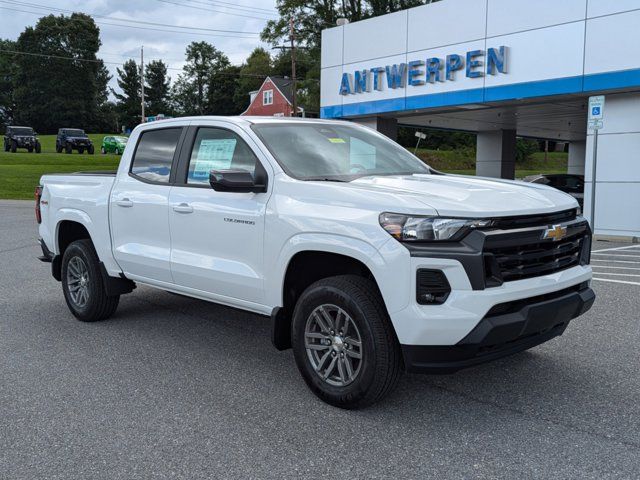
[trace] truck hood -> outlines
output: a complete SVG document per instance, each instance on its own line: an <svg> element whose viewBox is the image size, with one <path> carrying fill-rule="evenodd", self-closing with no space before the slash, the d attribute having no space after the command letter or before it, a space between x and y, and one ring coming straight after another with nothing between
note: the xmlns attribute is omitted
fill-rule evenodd
<svg viewBox="0 0 640 480"><path fill-rule="evenodd" d="M578 207L577 202L573 197L556 189L547 186L522 182L460 175L427 175L383 176L364 177L348 183L331 184L352 191L368 190L373 201L388 203L384 209L398 213L422 213L407 211L415 209L422 210L426 207L434 210L440 216L478 217L522 215L553 212Z"/></svg>

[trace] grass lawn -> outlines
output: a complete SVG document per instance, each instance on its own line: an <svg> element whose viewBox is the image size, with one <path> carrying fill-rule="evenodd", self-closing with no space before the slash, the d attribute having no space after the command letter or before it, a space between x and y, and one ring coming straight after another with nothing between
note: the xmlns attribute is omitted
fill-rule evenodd
<svg viewBox="0 0 640 480"><path fill-rule="evenodd" d="M55 135L45 135L39 136L42 147L42 154L29 153L25 150L19 150L15 153L0 151L0 199L32 199L34 190L42 175L48 173L67 173L79 171L106 170L116 170L120 157L112 154L102 155L99 152L103 137L108 134L88 134L94 144L96 152L94 155L78 154L75 150L73 154L55 153ZM459 151L418 149L418 156L434 168L443 172L470 175L475 175L475 153L470 149ZM530 156L527 160L516 165L516 178L539 173L565 173L567 166L567 153L550 152L546 163L542 151Z"/></svg>
<svg viewBox="0 0 640 480"><path fill-rule="evenodd" d="M47 173L69 173L79 171L104 170L116 170L120 157L112 154L101 155L99 151L104 134L90 134L96 150L95 155L79 154L75 151L71 154L55 154L55 135L45 135L39 136L42 147L42 154L29 153L25 150L20 149L15 153L0 151L0 199L32 199L35 187L39 182L40 177Z"/></svg>

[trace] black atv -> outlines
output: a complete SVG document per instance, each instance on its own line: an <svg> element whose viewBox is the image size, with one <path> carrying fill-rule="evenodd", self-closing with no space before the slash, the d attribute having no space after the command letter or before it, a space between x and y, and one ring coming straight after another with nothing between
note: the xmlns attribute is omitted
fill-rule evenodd
<svg viewBox="0 0 640 480"><path fill-rule="evenodd" d="M81 129L61 128L58 132L56 140L56 152L60 154L63 150L69 154L76 150L81 154L85 152L85 150L90 154L94 154L94 146L85 132Z"/></svg>
<svg viewBox="0 0 640 480"><path fill-rule="evenodd" d="M18 148L26 148L30 154L31 152L41 153L41 145L34 131L31 127L13 126L7 126L4 138L4 151L6 152L10 151L14 154Z"/></svg>

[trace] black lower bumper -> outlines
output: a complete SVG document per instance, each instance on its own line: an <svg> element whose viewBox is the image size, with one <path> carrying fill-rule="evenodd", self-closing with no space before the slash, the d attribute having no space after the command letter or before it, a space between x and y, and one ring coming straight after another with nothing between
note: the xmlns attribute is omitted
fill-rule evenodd
<svg viewBox="0 0 640 480"><path fill-rule="evenodd" d="M590 309L595 299L595 292L584 283L574 287L549 294L512 302L496 305L488 313L470 333L456 345L442 346L401 345L406 371L413 373L450 373L512 354L531 348L562 334L570 321Z"/></svg>

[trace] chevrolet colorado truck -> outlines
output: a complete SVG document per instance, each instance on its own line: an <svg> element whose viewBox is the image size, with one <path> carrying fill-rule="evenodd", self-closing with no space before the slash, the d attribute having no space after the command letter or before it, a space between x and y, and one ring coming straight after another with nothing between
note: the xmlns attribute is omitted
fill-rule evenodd
<svg viewBox="0 0 640 480"><path fill-rule="evenodd" d="M51 262L53 277L60 282L68 308L79 320L91 322L107 318L115 312L120 297L141 284L271 317L272 343L280 350L292 348L297 367L311 390L324 401L343 408L358 408L371 404L392 391L402 372L448 373L533 347L562 334L571 320L587 311L594 302L590 265L591 231L572 196L543 185L466 176L441 174L380 133L354 123L305 119L193 117L140 125L134 129L116 173L84 173L43 176L36 190L36 212L44 261Z"/></svg>

